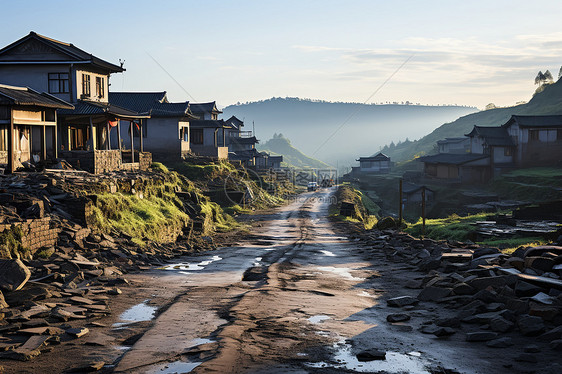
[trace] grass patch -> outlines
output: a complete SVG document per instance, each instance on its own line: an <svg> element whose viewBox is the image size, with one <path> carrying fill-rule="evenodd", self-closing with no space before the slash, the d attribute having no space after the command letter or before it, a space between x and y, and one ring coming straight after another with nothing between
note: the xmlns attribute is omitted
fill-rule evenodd
<svg viewBox="0 0 562 374"><path fill-rule="evenodd" d="M381 209L365 194L349 185L345 184L339 187L336 193L336 203L331 205L329 208L329 215L339 220L346 222L362 224L365 229L369 230L373 228L378 221L377 215L371 214ZM355 207L355 211L352 216L342 216L340 213L342 202L352 203Z"/></svg>
<svg viewBox="0 0 562 374"><path fill-rule="evenodd" d="M497 247L501 249L502 253L509 254L513 253L518 247L537 246L544 245L548 243L548 241L541 237L518 237L514 238L505 238L491 239L476 243L484 246Z"/></svg>
<svg viewBox="0 0 562 374"><path fill-rule="evenodd" d="M22 244L23 232L20 226L13 226L8 230L6 230L0 233L0 258L8 259L15 258L27 258L29 255L29 249L24 247Z"/></svg>
<svg viewBox="0 0 562 374"><path fill-rule="evenodd" d="M481 214L471 215L463 217L454 214L446 218L436 219L426 219L425 237L437 240L453 240L464 241L469 239L470 233L474 231L473 222L485 220L489 213L479 213ZM416 223L409 224L405 231L410 234L418 237L422 236L422 229L423 225L421 217Z"/></svg>

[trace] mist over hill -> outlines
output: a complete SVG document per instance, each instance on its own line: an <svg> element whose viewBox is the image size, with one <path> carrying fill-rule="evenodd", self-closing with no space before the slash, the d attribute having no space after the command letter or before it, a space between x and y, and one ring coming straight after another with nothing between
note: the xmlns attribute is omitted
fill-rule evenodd
<svg viewBox="0 0 562 374"><path fill-rule="evenodd" d="M259 151L265 151L274 155L283 155L283 161L286 166L297 168L307 168L322 169L331 168L331 166L319 160L309 157L299 150L293 147L290 140L286 138L281 134L274 134L273 138L262 144L258 144L257 147Z"/></svg>
<svg viewBox="0 0 562 374"><path fill-rule="evenodd" d="M234 115L245 121L245 130L251 130L254 122L257 138L263 140L272 138L275 133L281 133L292 142L293 146L311 157L319 159L331 165L348 166L355 165L355 161L358 157L371 155L379 151L384 145L401 140L421 138L441 124L477 111L475 107L452 106L425 106L419 105L340 103L307 100L295 98L273 98L268 100L224 107L223 119Z"/></svg>
<svg viewBox="0 0 562 374"><path fill-rule="evenodd" d="M562 80L552 84L544 85L541 93L536 93L528 103L510 107L492 109L471 114L461 117L454 121L441 126L419 140L402 143L394 146L387 146L383 148L383 152L391 157L395 161L403 161L410 160L417 156L425 154L430 154L434 152L436 142L447 137L460 137L470 132L475 125L482 126L499 126L503 124L513 115L562 115Z"/></svg>

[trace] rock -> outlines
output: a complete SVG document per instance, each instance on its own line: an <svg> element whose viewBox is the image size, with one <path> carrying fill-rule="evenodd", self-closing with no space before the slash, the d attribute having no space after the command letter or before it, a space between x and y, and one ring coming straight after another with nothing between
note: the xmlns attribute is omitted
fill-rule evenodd
<svg viewBox="0 0 562 374"><path fill-rule="evenodd" d="M522 315L517 319L517 324L522 334L527 336L531 336L538 335L544 331L545 327L543 320L540 317L527 315Z"/></svg>
<svg viewBox="0 0 562 374"><path fill-rule="evenodd" d="M74 368L70 371L75 372L93 372L101 370L104 366L106 362L100 361L96 361L85 365Z"/></svg>
<svg viewBox="0 0 562 374"><path fill-rule="evenodd" d="M451 288L444 288L434 287L430 286L423 289L417 297L419 301L436 301L448 296L451 292Z"/></svg>
<svg viewBox="0 0 562 374"><path fill-rule="evenodd" d="M13 291L20 290L26 283L30 279L31 273L29 269L18 259L14 259L8 260L4 259L0 259L0 288L6 291Z"/></svg>
<svg viewBox="0 0 562 374"><path fill-rule="evenodd" d="M356 356L359 362L365 362L377 360L385 360L386 358L386 352L384 351L379 350L375 349L371 349L360 352Z"/></svg>
<svg viewBox="0 0 562 374"><path fill-rule="evenodd" d="M475 293L476 291L473 287L465 283L460 283L456 285L455 285L452 290L453 294L458 295L471 295Z"/></svg>
<svg viewBox="0 0 562 374"><path fill-rule="evenodd" d="M110 295L118 295L122 294L122 291L117 287L115 287L110 289L106 292Z"/></svg>
<svg viewBox="0 0 562 374"><path fill-rule="evenodd" d="M387 305L393 307L401 307L409 305L413 305L418 303L418 300L410 296L402 296L393 298L387 300Z"/></svg>
<svg viewBox="0 0 562 374"><path fill-rule="evenodd" d="M497 348L504 348L509 347L514 345L511 338L509 337L503 337L501 338L500 338L488 341L486 344L488 347Z"/></svg>
<svg viewBox="0 0 562 374"><path fill-rule="evenodd" d="M523 353L516 357L515 356L515 361L520 362L538 363L538 360L536 356L532 354L528 353Z"/></svg>
<svg viewBox="0 0 562 374"><path fill-rule="evenodd" d="M522 297L529 297L537 294L538 293L543 291L543 289L530 283L522 281L518 281L515 285L515 292L517 296Z"/></svg>
<svg viewBox="0 0 562 374"><path fill-rule="evenodd" d="M531 268L545 272L550 272L555 264L554 260L552 258L544 257L538 257L540 256L534 257L535 256L531 257L526 257L525 260L525 267L530 268Z"/></svg>
<svg viewBox="0 0 562 374"><path fill-rule="evenodd" d="M460 325L461 324L459 319L457 318L446 318L442 319L439 319L435 321L436 325L442 327L459 327Z"/></svg>
<svg viewBox="0 0 562 374"><path fill-rule="evenodd" d="M560 313L560 309L554 306L550 306L534 303L530 303L530 307L528 313L528 314L532 316L536 316L546 321L553 321Z"/></svg>
<svg viewBox="0 0 562 374"><path fill-rule="evenodd" d="M498 297L496 293L488 290L484 289L477 292L477 293L473 295L473 299L480 300L486 303L491 303L496 302Z"/></svg>
<svg viewBox="0 0 562 374"><path fill-rule="evenodd" d="M546 341L550 341L562 339L562 326L558 326L558 327L552 329L546 332L538 337L538 340Z"/></svg>
<svg viewBox="0 0 562 374"><path fill-rule="evenodd" d="M497 288L501 288L507 284L507 276L496 276L492 277L480 277L467 282L466 283L470 286L478 290L483 290L489 287Z"/></svg>
<svg viewBox="0 0 562 374"><path fill-rule="evenodd" d="M523 314L528 313L529 309L529 303L526 301L518 299L510 299L505 302L507 308L511 310L517 314Z"/></svg>
<svg viewBox="0 0 562 374"><path fill-rule="evenodd" d="M44 326L42 327L28 328L17 331L21 334L32 335L59 335L65 332L61 329L57 327L48 326Z"/></svg>
<svg viewBox="0 0 562 374"><path fill-rule="evenodd" d="M438 327L432 334L438 337L444 337L452 335L456 333L456 332L453 328L449 327Z"/></svg>
<svg viewBox="0 0 562 374"><path fill-rule="evenodd" d="M497 248L475 248L473 252L473 256L471 256L475 259L486 255L496 254L500 253L500 250Z"/></svg>
<svg viewBox="0 0 562 374"><path fill-rule="evenodd" d="M524 352L529 353L539 353L541 351L539 347L536 345L528 345L524 347Z"/></svg>
<svg viewBox="0 0 562 374"><path fill-rule="evenodd" d="M489 322L491 330L497 332L506 332L512 329L514 325L514 323L500 316L495 316L497 317L491 318Z"/></svg>
<svg viewBox="0 0 562 374"><path fill-rule="evenodd" d="M562 340L558 339L560 340L554 340L550 342L550 348L556 351L561 352L562 352Z"/></svg>
<svg viewBox="0 0 562 374"><path fill-rule="evenodd" d="M510 257L510 258L506 260L506 264L514 268L520 270L518 271L523 271L525 264L525 260L521 258L517 257Z"/></svg>
<svg viewBox="0 0 562 374"><path fill-rule="evenodd" d="M488 341L496 339L499 335L495 332L483 331L479 331L477 332L472 332L466 333L466 341L471 342L481 342Z"/></svg>
<svg viewBox="0 0 562 374"><path fill-rule="evenodd" d="M89 329L85 327L81 328L71 328L66 330L66 333L73 336L77 338L79 338L89 333Z"/></svg>
<svg viewBox="0 0 562 374"><path fill-rule="evenodd" d="M387 317L387 321L392 323L397 322L402 322L407 321L411 319L410 315L403 313L397 313L395 314L389 314Z"/></svg>
<svg viewBox="0 0 562 374"><path fill-rule="evenodd" d="M394 218L389 216L387 216L378 221L376 225L377 229L382 230L391 229L389 228L394 228L398 225L397 224Z"/></svg>
<svg viewBox="0 0 562 374"><path fill-rule="evenodd" d="M553 297L548 295L543 292L539 292L534 296L530 298L530 300L544 304L548 305L552 305L554 303L554 299Z"/></svg>
<svg viewBox="0 0 562 374"><path fill-rule="evenodd" d="M31 301L42 300L49 298L53 296L54 287L44 284L35 283L33 284L28 284L22 289L8 293L5 296L6 301L11 307L19 306Z"/></svg>
<svg viewBox="0 0 562 374"><path fill-rule="evenodd" d="M6 302L3 294L0 290L0 310L1 310L8 307L9 306Z"/></svg>

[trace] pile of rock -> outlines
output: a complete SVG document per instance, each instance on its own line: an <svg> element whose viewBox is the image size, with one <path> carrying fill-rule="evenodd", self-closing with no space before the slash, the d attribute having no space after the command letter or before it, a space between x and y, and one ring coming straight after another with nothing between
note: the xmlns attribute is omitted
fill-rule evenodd
<svg viewBox="0 0 562 374"><path fill-rule="evenodd" d="M431 320L421 328L421 332L443 337L463 331L467 342L486 342L491 347L504 347L512 344L504 334L516 332L540 341L548 342L553 349L562 351L562 246L544 246L521 248L509 255L501 253L500 249L481 247L472 243L449 242L415 238L400 232L373 230L360 235L374 251L383 251L388 259L396 262L407 263L423 272L423 276L409 282L406 287L421 290L416 297L404 296L388 299L388 305L413 310L418 303L435 302L455 311L454 317ZM399 314L389 316L391 322L408 320L410 316Z"/></svg>

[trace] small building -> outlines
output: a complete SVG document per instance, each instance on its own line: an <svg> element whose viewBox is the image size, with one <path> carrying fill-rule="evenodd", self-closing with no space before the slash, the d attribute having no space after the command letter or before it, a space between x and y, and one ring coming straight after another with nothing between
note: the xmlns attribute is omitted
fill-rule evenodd
<svg viewBox="0 0 562 374"><path fill-rule="evenodd" d="M0 84L0 166L4 172L10 173L26 165L33 165L41 163L54 162L58 156L57 147L57 133L56 129L57 119L56 109L73 109L72 105L54 96L44 93L40 93L29 88L4 85Z"/></svg>
<svg viewBox="0 0 562 374"><path fill-rule="evenodd" d="M433 190L424 186L416 184L404 182L403 185L403 200L405 204L416 204L422 202L422 190L425 189L425 201L429 202L434 200L434 194L435 194Z"/></svg>
<svg viewBox="0 0 562 374"><path fill-rule="evenodd" d="M470 153L474 154L487 155L489 156L489 165L491 169L506 167L511 168L514 166L514 156L516 145L504 127L488 127L474 126L473 130L468 134L465 135L470 138Z"/></svg>
<svg viewBox="0 0 562 374"><path fill-rule="evenodd" d="M489 180L490 176L489 159L489 155L468 153L464 154L452 154L440 154L428 156L424 156L416 159L424 163L424 174L426 178L455 183L480 183Z"/></svg>
<svg viewBox="0 0 562 374"><path fill-rule="evenodd" d="M255 165L257 169L272 169L277 170L282 169L281 164L283 161L283 155L272 155L266 152L260 152L256 157L256 165Z"/></svg>
<svg viewBox="0 0 562 374"><path fill-rule="evenodd" d="M437 143L438 147L438 153L470 153L470 138L464 137L447 138L443 140L439 140Z"/></svg>
<svg viewBox="0 0 562 374"><path fill-rule="evenodd" d="M217 109L216 102L210 102L206 103L191 103L190 106L191 113L198 119L190 122L190 144L191 150L195 155L210 157L220 159L228 159L228 145L226 137L229 132L235 130L232 124L228 124L223 120L218 120L218 115L223 112Z"/></svg>
<svg viewBox="0 0 562 374"><path fill-rule="evenodd" d="M160 161L179 159L188 155L191 151L190 142L190 122L196 118L190 111L190 105L189 101L172 103L168 101L166 91L160 92L109 92L109 99L110 103L141 113L149 114L150 118L142 119L141 123L143 131L139 133L135 126L133 130L137 136L134 146L135 149L139 149L142 141L143 149L152 153L155 160ZM130 139L129 133L131 124L129 121L122 129L122 139L126 139L123 146L130 147Z"/></svg>
<svg viewBox="0 0 562 374"><path fill-rule="evenodd" d="M390 172L391 166L391 162L390 158L382 153L377 154L369 157L362 157L357 160L360 164L359 169L361 173L386 173Z"/></svg>

